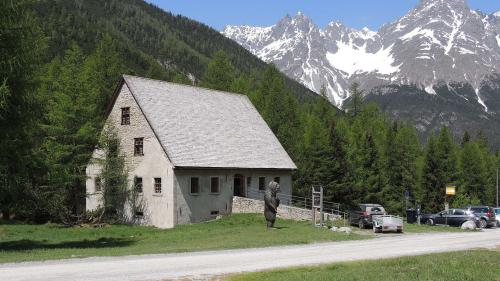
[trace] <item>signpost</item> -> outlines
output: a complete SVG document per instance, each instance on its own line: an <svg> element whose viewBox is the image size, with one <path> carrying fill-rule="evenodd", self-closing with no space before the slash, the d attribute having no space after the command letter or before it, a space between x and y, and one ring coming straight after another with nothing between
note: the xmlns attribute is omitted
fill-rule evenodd
<svg viewBox="0 0 500 281"><path fill-rule="evenodd" d="M447 186L446 189L446 195L451 196L457 195L456 194L456 187L454 186Z"/></svg>
<svg viewBox="0 0 500 281"><path fill-rule="evenodd" d="M323 187L321 186L312 186L312 211L313 225L317 227L322 227L324 226L323 203ZM317 222L317 217L316 215L318 211L320 215L319 222Z"/></svg>
<svg viewBox="0 0 500 281"><path fill-rule="evenodd" d="M450 185L446 187L445 192L445 209L446 213L445 216L446 225L448 225L447 222L449 206L448 199L447 201L448 196L455 196L456 194L456 186L454 186Z"/></svg>

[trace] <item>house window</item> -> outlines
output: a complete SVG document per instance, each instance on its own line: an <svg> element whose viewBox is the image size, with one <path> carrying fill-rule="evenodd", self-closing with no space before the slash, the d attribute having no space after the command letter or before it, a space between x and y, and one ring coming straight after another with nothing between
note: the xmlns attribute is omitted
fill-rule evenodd
<svg viewBox="0 0 500 281"><path fill-rule="evenodd" d="M157 193L161 193L162 191L162 187L161 178L154 178L154 192Z"/></svg>
<svg viewBox="0 0 500 281"><path fill-rule="evenodd" d="M191 178L190 193L193 194L199 194L200 190L199 189L199 178L197 177L193 177Z"/></svg>
<svg viewBox="0 0 500 281"><path fill-rule="evenodd" d="M101 179L100 177L96 177L95 180L95 190L96 192L100 192L102 189L102 184Z"/></svg>
<svg viewBox="0 0 500 281"><path fill-rule="evenodd" d="M279 184L280 182L280 177L276 177L275 176L274 181Z"/></svg>
<svg viewBox="0 0 500 281"><path fill-rule="evenodd" d="M220 191L219 181L219 177L212 177L211 180L210 192L213 193L219 193Z"/></svg>
<svg viewBox="0 0 500 281"><path fill-rule="evenodd" d="M134 155L137 156L142 156L144 155L143 150L143 138L135 138L134 141Z"/></svg>
<svg viewBox="0 0 500 281"><path fill-rule="evenodd" d="M121 117L121 125L130 125L130 107L123 107L125 108L121 108L122 112Z"/></svg>
<svg viewBox="0 0 500 281"><path fill-rule="evenodd" d="M259 190L265 190L265 177L259 177Z"/></svg>
<svg viewBox="0 0 500 281"><path fill-rule="evenodd" d="M213 216L215 216L219 215L219 211L212 211L209 213Z"/></svg>
<svg viewBox="0 0 500 281"><path fill-rule="evenodd" d="M136 217L143 217L144 213L141 211L136 211L135 214Z"/></svg>
<svg viewBox="0 0 500 281"><path fill-rule="evenodd" d="M143 181L142 177L135 177L134 180L134 187L136 192L138 193L142 193L143 191Z"/></svg>

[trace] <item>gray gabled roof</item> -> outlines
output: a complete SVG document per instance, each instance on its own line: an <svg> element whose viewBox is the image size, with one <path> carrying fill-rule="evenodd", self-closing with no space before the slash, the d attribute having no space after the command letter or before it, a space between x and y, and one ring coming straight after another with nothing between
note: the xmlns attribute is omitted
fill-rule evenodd
<svg viewBox="0 0 500 281"><path fill-rule="evenodd" d="M204 168L239 168L262 169L283 169L290 170L297 168L273 133L247 97L242 95L171 83L132 76L124 75L123 78L158 138L165 151L175 167Z"/></svg>

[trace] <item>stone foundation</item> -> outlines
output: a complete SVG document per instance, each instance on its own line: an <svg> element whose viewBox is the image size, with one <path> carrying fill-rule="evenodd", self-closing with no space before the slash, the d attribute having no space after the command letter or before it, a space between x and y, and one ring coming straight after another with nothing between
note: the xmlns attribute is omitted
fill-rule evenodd
<svg viewBox="0 0 500 281"><path fill-rule="evenodd" d="M240 197L233 196L233 200L232 209L232 213L263 213L264 209L264 201L260 200ZM278 212L277 214L280 218L289 219L300 221L308 221L312 220L312 210L306 209L285 205L280 205L278 208ZM325 219L335 220L339 217L329 214L325 214ZM319 212L317 215L319 216Z"/></svg>

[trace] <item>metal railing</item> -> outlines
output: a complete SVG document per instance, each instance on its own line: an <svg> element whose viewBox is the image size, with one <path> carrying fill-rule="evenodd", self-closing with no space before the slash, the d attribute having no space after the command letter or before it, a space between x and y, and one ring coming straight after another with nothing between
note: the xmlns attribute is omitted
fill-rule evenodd
<svg viewBox="0 0 500 281"><path fill-rule="evenodd" d="M296 207L305 209L312 210L312 198L300 196L281 193L278 193L277 196L280 200L280 204ZM345 220L349 214L341 210L341 204L336 202L326 201L323 200L323 209L324 213L329 214L343 218ZM250 198L258 199L263 200L264 198L264 191L248 190L246 195Z"/></svg>

